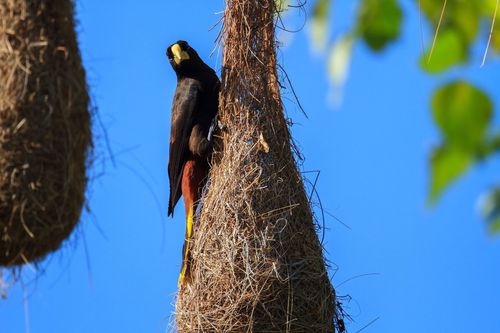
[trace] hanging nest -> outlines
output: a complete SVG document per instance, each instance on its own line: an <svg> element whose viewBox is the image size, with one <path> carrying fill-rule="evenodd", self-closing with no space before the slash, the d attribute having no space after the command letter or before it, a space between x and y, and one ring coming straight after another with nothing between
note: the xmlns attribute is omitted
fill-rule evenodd
<svg viewBox="0 0 500 333"><path fill-rule="evenodd" d="M74 26L74 6L72 0L0 0L0 266L13 266L40 260L49 253L56 250L70 234L79 220L85 198L87 160L91 144L91 117L89 111L89 98Z"/></svg>
<svg viewBox="0 0 500 333"><path fill-rule="evenodd" d="M275 0L227 0L222 35L224 42L220 120L227 128L220 133L220 147L215 154L207 193L203 199L200 215L195 222L191 251L191 284L181 288L177 297L176 314L178 332L326 332L343 331L343 323L337 312L335 292L330 282L307 195L291 149L291 139L279 92L275 47Z"/></svg>

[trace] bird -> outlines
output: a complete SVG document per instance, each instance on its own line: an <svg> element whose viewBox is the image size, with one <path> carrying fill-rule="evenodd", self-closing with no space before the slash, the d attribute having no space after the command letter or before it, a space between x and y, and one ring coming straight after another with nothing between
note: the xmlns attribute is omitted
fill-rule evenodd
<svg viewBox="0 0 500 333"><path fill-rule="evenodd" d="M173 217L174 209L181 196L183 197L186 215L186 227L183 251L182 266L177 285L184 286L190 282L190 243L193 233L193 221L202 193L203 188L206 184L210 167L209 163L213 150L213 146L211 137L216 123L219 101L220 81L215 71L204 62L193 48L185 41L179 40L167 48L167 57L177 77L177 83L171 110L171 127L168 168L170 188L168 215Z"/></svg>

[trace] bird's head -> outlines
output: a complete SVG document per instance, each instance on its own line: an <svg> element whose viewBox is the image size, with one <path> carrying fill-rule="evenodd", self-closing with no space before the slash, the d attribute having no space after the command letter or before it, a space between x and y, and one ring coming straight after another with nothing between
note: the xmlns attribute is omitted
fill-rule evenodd
<svg viewBox="0 0 500 333"><path fill-rule="evenodd" d="M175 43L169 46L166 51L167 57L174 70L178 73L181 72L185 72L195 68L201 64L204 64L199 57L196 51L185 41L180 40Z"/></svg>

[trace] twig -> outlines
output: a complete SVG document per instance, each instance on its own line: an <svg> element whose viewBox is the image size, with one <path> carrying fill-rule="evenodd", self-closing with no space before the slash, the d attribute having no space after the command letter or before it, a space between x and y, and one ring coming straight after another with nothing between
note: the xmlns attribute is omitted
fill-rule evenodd
<svg viewBox="0 0 500 333"><path fill-rule="evenodd" d="M345 280L336 286L336 288L338 288L344 284L353 280L363 277L372 276L377 276L381 274L379 273L366 273L364 274L356 275L356 276L349 278Z"/></svg>
<svg viewBox="0 0 500 333"><path fill-rule="evenodd" d="M433 41L432 45L427 62L427 64L429 64L432 57L433 52L435 47L435 43L436 43L440 28L444 15L447 3L447 0L444 0L444 2L440 17L436 30Z"/></svg>
<svg viewBox="0 0 500 333"><path fill-rule="evenodd" d="M380 315L379 317L377 317L364 326L359 330L355 333L359 333L367 328L373 324L380 319Z"/></svg>
<svg viewBox="0 0 500 333"><path fill-rule="evenodd" d="M480 68L483 68L485 64L486 59L491 41L495 24L496 19L500 0L497 0L496 4L493 18L491 26L488 40L486 48Z"/></svg>
<svg viewBox="0 0 500 333"><path fill-rule="evenodd" d="M306 118L307 119L309 119L307 114L302 106L298 97L294 89L290 79L287 73L283 67L281 66L283 65L278 64L278 66L281 70L284 75L284 77L287 81L293 94L299 108Z"/></svg>

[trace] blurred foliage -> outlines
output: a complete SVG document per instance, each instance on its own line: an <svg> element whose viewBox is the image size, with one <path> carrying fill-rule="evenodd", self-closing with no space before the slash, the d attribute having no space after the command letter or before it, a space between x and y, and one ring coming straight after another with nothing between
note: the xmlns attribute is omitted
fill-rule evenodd
<svg viewBox="0 0 500 333"><path fill-rule="evenodd" d="M434 149L430 160L432 177L431 180L429 200L431 204L434 204L447 186L468 170L471 163L471 156L465 152L455 147L446 144Z"/></svg>
<svg viewBox="0 0 500 333"><path fill-rule="evenodd" d="M432 57L427 53L422 55L420 59L420 66L426 71L432 74L440 73L459 63L465 63L468 57L466 48L463 42L462 37L459 32L453 29L444 29L437 35L435 45L432 53Z"/></svg>
<svg viewBox="0 0 500 333"><path fill-rule="evenodd" d="M402 11L398 4L397 0L365 0L359 10L357 21L357 32L364 41L374 51L381 51L392 41L398 38L400 32L400 28L402 20Z"/></svg>
<svg viewBox="0 0 500 333"><path fill-rule="evenodd" d="M489 228L491 232L496 233L500 232L500 186L494 189L485 197L481 206L481 212L484 217L489 223Z"/></svg>
<svg viewBox="0 0 500 333"><path fill-rule="evenodd" d="M288 8L290 4L290 0L277 0L275 1L276 5L276 8L278 13L285 12Z"/></svg>
<svg viewBox="0 0 500 333"><path fill-rule="evenodd" d="M435 93L432 100L432 110L435 123L440 129L448 145L455 147L473 154L479 155L486 145L488 131L492 116L492 104L488 96L481 90L464 81L456 81L448 84L438 89Z"/></svg>
<svg viewBox="0 0 500 333"><path fill-rule="evenodd" d="M442 139L440 145L434 149L429 159L430 181L428 201L432 204L436 204L446 189L466 173L469 169L500 151L500 131L494 132L491 122L494 117L494 105L486 92L463 79L453 81L437 88L433 94L431 106L434 121L440 132ZM430 75L444 75L457 66L478 66L481 64L471 60L471 51L475 45L483 45L486 52L500 52L500 18L497 0L414 0L414 9L426 19L424 28L430 28L431 42L418 60L419 67ZM358 41L363 42L372 52L382 52L399 39L404 17L401 0L358 0L355 20L350 30L341 34L328 48L328 28L333 0L317 0L313 5L310 34L313 45L321 50L325 49L329 52L328 61L328 73L334 87L341 87L346 80L354 46ZM500 187L490 191L486 196L480 212L490 225L490 230L500 233ZM491 45L484 37L489 35L492 28Z"/></svg>
<svg viewBox="0 0 500 333"><path fill-rule="evenodd" d="M328 70L330 77L334 84L340 86L344 83L347 78L353 46L355 39L353 35L349 34L340 37L336 41L332 47L329 58L328 65Z"/></svg>
<svg viewBox="0 0 500 333"><path fill-rule="evenodd" d="M467 48L475 39L479 31L481 18L483 1L481 0L465 0L448 0L444 12L443 19L441 22L441 29L446 30L451 30L456 31L457 35L461 37L464 47ZM444 1L430 0L420 0L420 7L422 11L433 25L437 26L443 13Z"/></svg>
<svg viewBox="0 0 500 333"><path fill-rule="evenodd" d="M431 159L430 203L434 203L451 183L464 173L473 162L483 158L485 154L489 153L490 142L489 131L493 108L490 100L484 92L464 81L456 81L439 88L434 94L432 101L432 109L434 121L441 131L443 138L441 145L434 150Z"/></svg>
<svg viewBox="0 0 500 333"><path fill-rule="evenodd" d="M327 41L328 23L328 18L330 10L331 0L317 0L315 5L313 9L313 12L310 23L310 29L311 33L312 41L315 47L319 49L323 49L326 45Z"/></svg>

